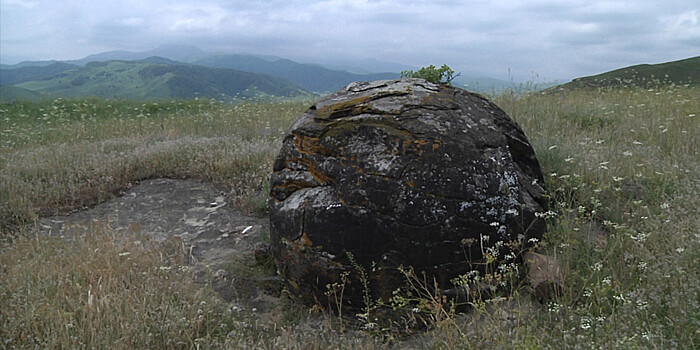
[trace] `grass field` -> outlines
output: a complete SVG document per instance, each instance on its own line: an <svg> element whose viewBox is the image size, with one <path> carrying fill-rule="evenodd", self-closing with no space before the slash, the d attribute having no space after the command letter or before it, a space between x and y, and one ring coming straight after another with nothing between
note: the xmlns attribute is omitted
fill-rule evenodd
<svg viewBox="0 0 700 350"><path fill-rule="evenodd" d="M700 137L700 88L683 86L664 86L653 89L634 88L563 91L555 94L499 95L492 99L525 129L542 165L553 212L539 250L560 260L564 274L565 292L546 303L537 303L526 286L516 285L511 295L475 303L468 313L458 314L432 300L432 308L421 309L420 317L430 320L430 329L407 336L386 330L357 331L337 326L333 316L326 316L322 332L300 324L315 311L281 300L277 319L259 321L253 313L239 310L216 298L210 287L195 283L188 269L187 258L176 242L154 243L143 237L117 237L108 226L97 226L84 239L71 241L35 236L20 228L38 217L86 208L122 192L141 179L161 177L194 178L212 182L227 192L229 201L242 211L265 215L269 172L285 131L312 101L228 104L207 100L140 103L86 99L0 105L0 228L3 236L0 259L0 348L25 348L298 348L453 348L690 349L700 347Z"/></svg>

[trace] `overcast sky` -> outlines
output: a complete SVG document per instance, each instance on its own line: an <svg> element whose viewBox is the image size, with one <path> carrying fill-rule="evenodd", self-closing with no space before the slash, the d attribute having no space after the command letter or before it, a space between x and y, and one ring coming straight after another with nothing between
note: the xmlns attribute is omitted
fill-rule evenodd
<svg viewBox="0 0 700 350"><path fill-rule="evenodd" d="M335 59L360 59L372 58L415 66L446 63L464 74L507 79L509 72L514 79L566 80L639 63L658 63L700 55L700 0L635 0L631 1L569 0L541 0L463 1L441 0L408 1L390 0L338 0L316 1L264 0L227 1L218 0L0 0L0 62L10 64L24 60L77 59L92 54L112 50L146 51L164 44L189 44L214 52L268 54L305 62L325 62Z"/></svg>

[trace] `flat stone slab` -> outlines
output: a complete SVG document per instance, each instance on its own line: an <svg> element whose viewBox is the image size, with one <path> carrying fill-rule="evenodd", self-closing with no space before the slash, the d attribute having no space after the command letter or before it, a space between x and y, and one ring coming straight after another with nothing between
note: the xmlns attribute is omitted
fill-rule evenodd
<svg viewBox="0 0 700 350"><path fill-rule="evenodd" d="M122 196L111 199L88 209L67 215L42 218L38 221L36 227L40 232L56 236L67 236L87 230L93 225L109 225L115 232L128 234L139 233L148 235L159 241L163 241L171 237L180 237L185 245L192 246L192 254L198 261L197 267L199 272L210 271L217 280L228 273L220 270L229 268L234 261L242 261L247 264L255 265L254 247L260 240L261 235L269 232L269 219L242 215L226 203L224 194L212 185L194 180L152 179L142 181L131 188ZM223 298L230 300L245 294L246 297L253 298L261 294L247 286L238 286L240 290L230 290L237 287L229 282L216 289ZM199 278L211 278L200 272Z"/></svg>

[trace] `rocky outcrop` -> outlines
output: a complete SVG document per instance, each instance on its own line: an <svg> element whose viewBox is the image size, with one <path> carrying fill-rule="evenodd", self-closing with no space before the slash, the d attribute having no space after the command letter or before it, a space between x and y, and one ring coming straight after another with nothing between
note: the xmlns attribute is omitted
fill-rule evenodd
<svg viewBox="0 0 700 350"><path fill-rule="evenodd" d="M411 266L445 289L452 288L451 279L472 270L484 271L486 260L505 265L518 259L517 254L531 238L541 238L546 224L534 214L547 210L539 164L522 129L498 107L481 96L453 87L435 84L419 79L352 83L344 89L317 102L293 124L276 160L271 181L271 246L278 268L290 292L308 302L326 304L333 285L341 286L348 306L361 307L364 285L356 278L365 270L373 298L387 299L396 288L406 281L397 268Z"/></svg>

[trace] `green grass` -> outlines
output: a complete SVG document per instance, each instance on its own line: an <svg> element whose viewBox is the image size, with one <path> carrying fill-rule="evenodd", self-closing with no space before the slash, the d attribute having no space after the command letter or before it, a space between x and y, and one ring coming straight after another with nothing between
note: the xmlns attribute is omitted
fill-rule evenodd
<svg viewBox="0 0 700 350"><path fill-rule="evenodd" d="M85 240L58 240L15 231L22 224L31 223L37 216L60 213L89 206L120 193L140 179L157 177L198 178L220 186L241 211L263 213L271 165L287 128L312 102L274 102L231 105L207 100L148 103L96 100L59 100L42 103L0 104L0 222L6 239L0 255L0 341L7 348L241 348L383 348L387 346L429 348L501 348L690 349L700 347L700 160L696 154L700 146L700 88L685 86L664 86L652 89L635 88L562 91L556 94L498 95L492 99L524 128L542 164L554 216L548 222L548 232L539 245L540 251L559 259L564 273L565 293L548 302L538 303L525 285L514 284L512 294L474 303L467 313L457 313L420 288L415 291L425 300L415 317L430 321L428 330L408 335L378 328L356 332L350 327L336 327L335 316L327 315L324 322L312 323L314 311L281 299L276 318L263 320L252 314L231 314L232 306L216 299L208 286L195 283L187 272L187 257L176 241L157 244L144 237L118 237L106 227L98 225ZM134 294L123 289L133 285Z"/></svg>

